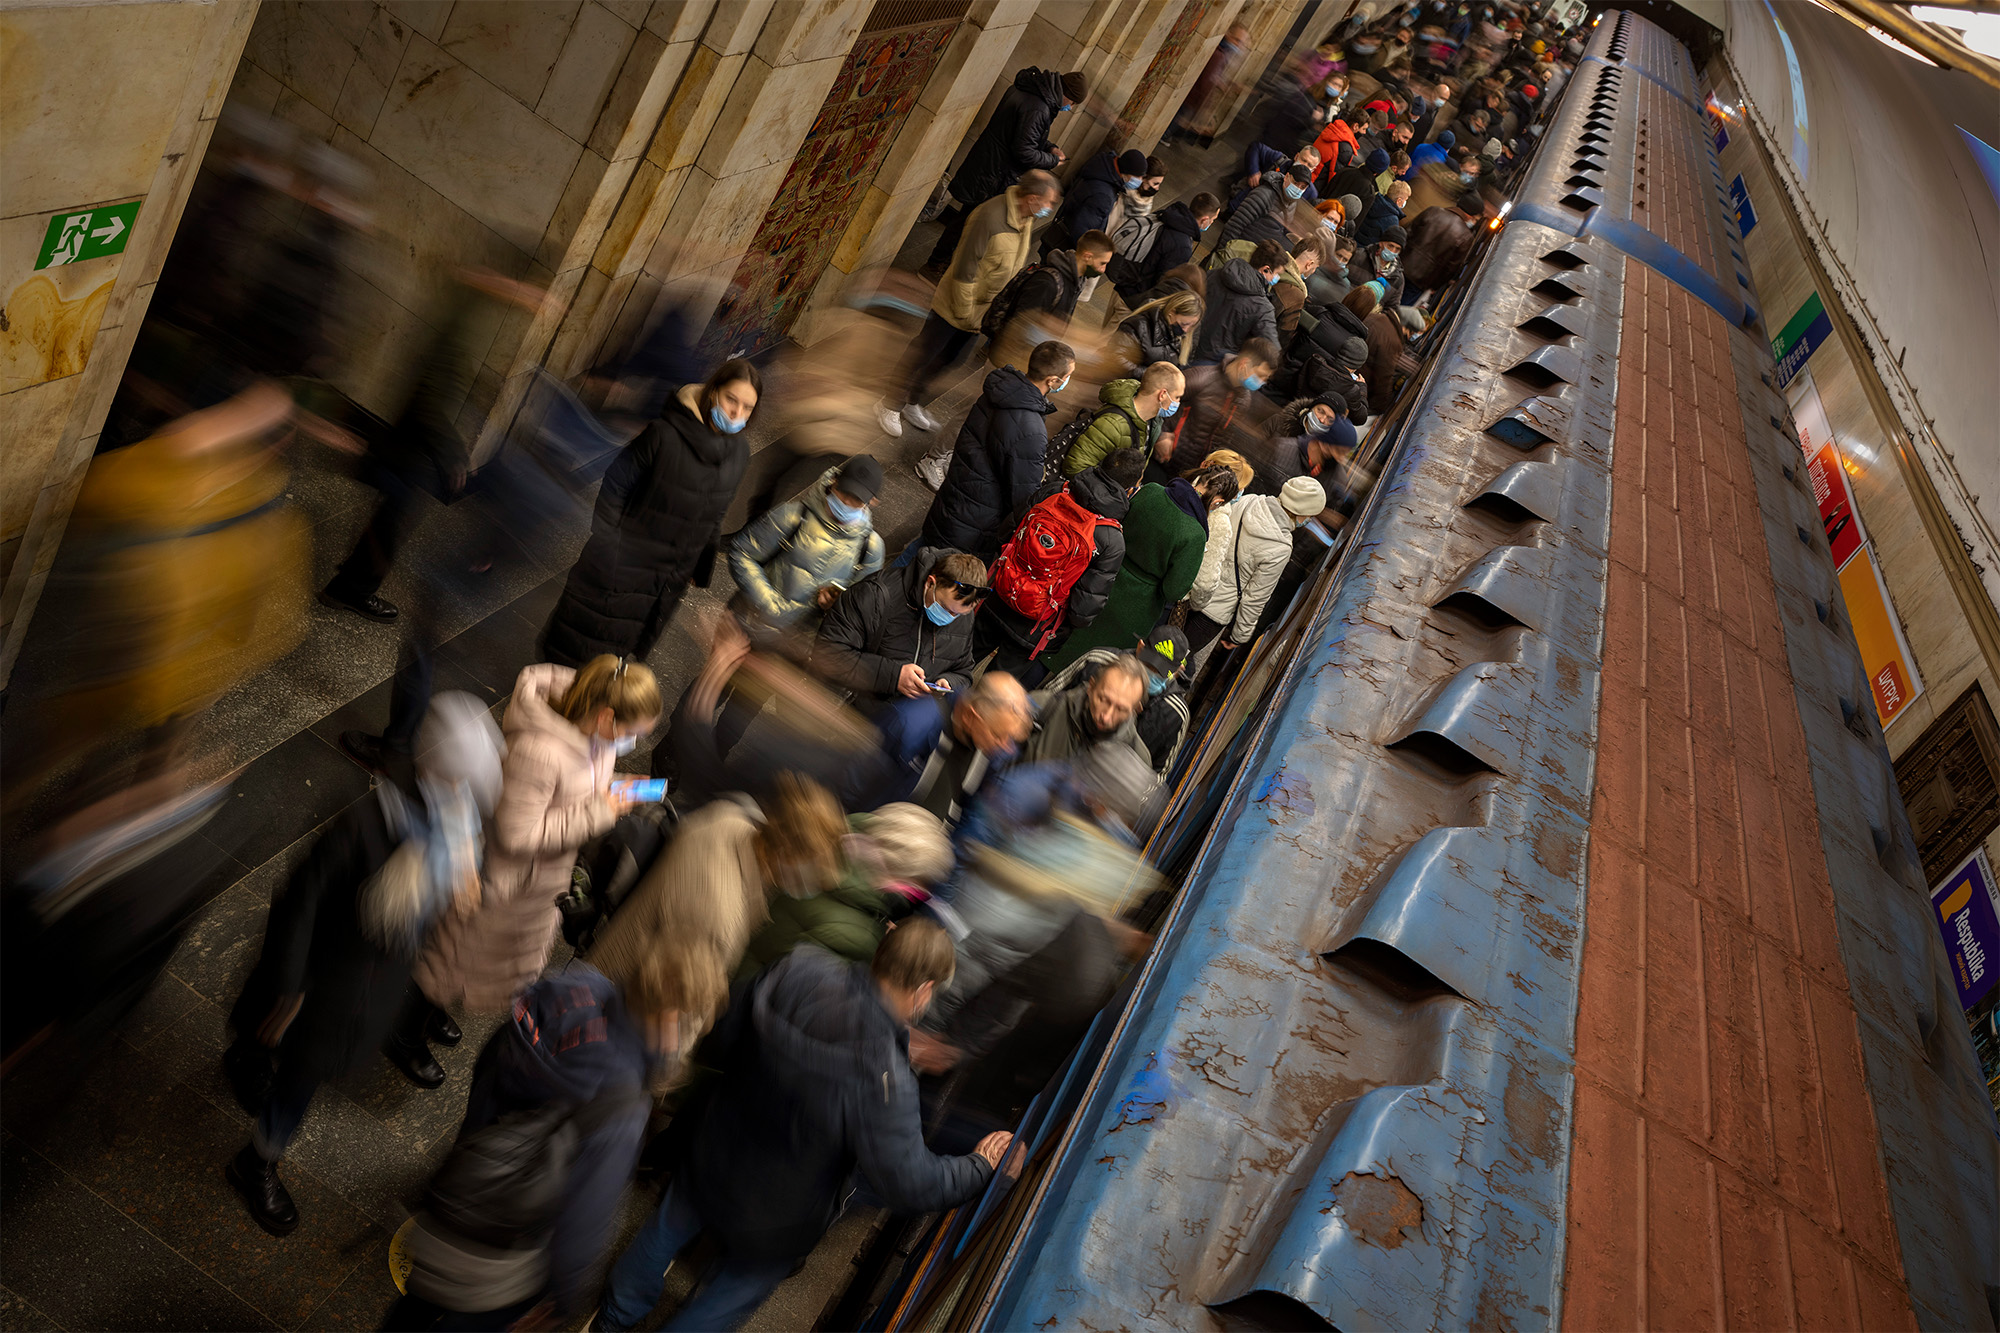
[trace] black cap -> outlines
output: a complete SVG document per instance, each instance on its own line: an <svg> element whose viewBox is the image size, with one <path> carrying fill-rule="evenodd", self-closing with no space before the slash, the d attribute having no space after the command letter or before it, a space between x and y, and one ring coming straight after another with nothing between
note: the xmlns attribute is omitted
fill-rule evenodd
<svg viewBox="0 0 2000 1333"><path fill-rule="evenodd" d="M1151 670L1170 675L1185 666L1191 654L1190 642L1183 631L1169 624L1159 626L1146 636L1135 650L1135 655Z"/></svg>
<svg viewBox="0 0 2000 1333"><path fill-rule="evenodd" d="M864 503L879 496L884 480L884 473L880 463L869 454L858 454L849 458L839 469L835 477L835 486L846 496Z"/></svg>

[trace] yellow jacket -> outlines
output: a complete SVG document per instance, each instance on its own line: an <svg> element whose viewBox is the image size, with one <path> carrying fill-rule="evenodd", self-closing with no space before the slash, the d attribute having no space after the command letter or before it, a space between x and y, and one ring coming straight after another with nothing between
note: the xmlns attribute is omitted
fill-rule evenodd
<svg viewBox="0 0 2000 1333"><path fill-rule="evenodd" d="M1018 186L1009 186L1006 191L977 206L969 217L947 274L937 287L931 309L953 327L975 334L993 298L1026 264L1030 251L1030 237L1035 219L1022 202Z"/></svg>

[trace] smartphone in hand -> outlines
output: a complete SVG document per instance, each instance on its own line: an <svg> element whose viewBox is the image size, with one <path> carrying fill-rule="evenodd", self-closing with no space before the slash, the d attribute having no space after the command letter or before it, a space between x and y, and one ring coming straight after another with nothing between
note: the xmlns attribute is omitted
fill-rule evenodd
<svg viewBox="0 0 2000 1333"><path fill-rule="evenodd" d="M665 799L668 783L663 779L632 779L615 781L611 785L612 791L623 799L633 803L658 803Z"/></svg>

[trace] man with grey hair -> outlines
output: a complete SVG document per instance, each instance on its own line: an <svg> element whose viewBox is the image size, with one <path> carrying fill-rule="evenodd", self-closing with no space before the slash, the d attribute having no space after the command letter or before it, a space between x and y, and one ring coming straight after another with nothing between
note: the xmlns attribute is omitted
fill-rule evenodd
<svg viewBox="0 0 2000 1333"><path fill-rule="evenodd" d="M1021 751L1024 763L1071 758L1100 744L1122 745L1133 751L1150 768L1150 757L1136 727L1136 718L1147 695L1148 671L1137 655L1127 652L1110 661L1085 684L1057 693L1041 690L1031 696L1037 711L1036 729Z"/></svg>
<svg viewBox="0 0 2000 1333"><path fill-rule="evenodd" d="M1017 679L1006 672L988 671L961 696L934 694L898 701L875 719L883 741L877 749L856 759L842 784L843 804L851 811L873 810L895 802L912 802L953 826L989 777L1009 766L1020 743L1030 734L1033 716L1028 694Z"/></svg>

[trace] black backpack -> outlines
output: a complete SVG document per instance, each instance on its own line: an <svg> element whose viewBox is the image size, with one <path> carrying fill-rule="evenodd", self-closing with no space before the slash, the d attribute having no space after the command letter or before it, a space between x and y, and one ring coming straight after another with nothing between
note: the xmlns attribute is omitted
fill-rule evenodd
<svg viewBox="0 0 2000 1333"><path fill-rule="evenodd" d="M1042 480L1044 484L1063 476L1063 463L1068 453L1078 439L1099 417L1108 412L1118 413L1124 421L1130 435L1132 428L1131 419L1115 406L1080 407L1074 417L1051 438L1046 452ZM1148 448L1148 441L1143 434L1133 439L1134 447Z"/></svg>
<svg viewBox="0 0 2000 1333"><path fill-rule="evenodd" d="M980 330L987 338L996 340L1003 334L1015 315L1022 287L1031 276L1041 271L1044 266L1037 262L1029 264L1014 276L995 296L981 319Z"/></svg>
<svg viewBox="0 0 2000 1333"><path fill-rule="evenodd" d="M570 890L557 900L564 938L576 951L587 951L598 932L672 840L680 818L671 802L641 804L619 818L610 830L584 844L573 867Z"/></svg>

